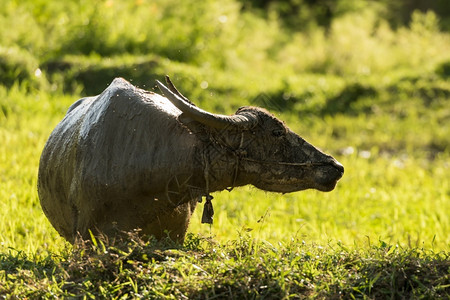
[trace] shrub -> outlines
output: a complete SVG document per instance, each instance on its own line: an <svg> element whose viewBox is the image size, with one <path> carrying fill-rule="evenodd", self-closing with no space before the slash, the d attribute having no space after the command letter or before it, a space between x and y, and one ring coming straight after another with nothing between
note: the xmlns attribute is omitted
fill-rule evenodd
<svg viewBox="0 0 450 300"><path fill-rule="evenodd" d="M436 67L436 73L440 76L445 79L450 77L450 61L446 61L440 64Z"/></svg>
<svg viewBox="0 0 450 300"><path fill-rule="evenodd" d="M24 50L17 47L0 47L0 84L10 88L14 83L26 84L32 87L38 87L45 79L38 65L38 62L31 54Z"/></svg>

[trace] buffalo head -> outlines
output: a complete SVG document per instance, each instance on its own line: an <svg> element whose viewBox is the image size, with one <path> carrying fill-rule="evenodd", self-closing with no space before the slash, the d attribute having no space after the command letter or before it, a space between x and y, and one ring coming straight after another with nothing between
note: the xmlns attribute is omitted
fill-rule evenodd
<svg viewBox="0 0 450 300"><path fill-rule="evenodd" d="M233 163L234 172L231 183L225 179L223 175L218 176L231 187L250 184L267 191L286 193L309 189L316 189L322 191L330 191L334 189L338 180L343 176L344 168L337 160L319 150L292 131L281 121L264 109L253 107L241 107L233 116L228 116L209 113L199 108L178 92L168 78L166 78L169 89L157 80L157 85L166 97L183 112L181 120L194 120L206 126L210 129L207 135L210 140L210 144L216 151L209 151L211 164L220 165L220 161L225 162L228 166Z"/></svg>

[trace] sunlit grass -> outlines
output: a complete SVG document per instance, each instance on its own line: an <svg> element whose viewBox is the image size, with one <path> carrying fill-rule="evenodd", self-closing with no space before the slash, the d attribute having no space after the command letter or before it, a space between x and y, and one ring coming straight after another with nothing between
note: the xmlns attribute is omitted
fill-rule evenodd
<svg viewBox="0 0 450 300"><path fill-rule="evenodd" d="M63 244L57 233L53 230L43 214L39 202L37 192L37 172L40 154L48 135L73 98L60 95L53 97L43 93L27 95L19 89L14 89L10 91L0 90L3 98L2 106L7 108L0 115L0 138L1 142L0 163L0 199L3 199L0 203L0 246L4 250L10 247L32 253L49 250L57 253Z"/></svg>

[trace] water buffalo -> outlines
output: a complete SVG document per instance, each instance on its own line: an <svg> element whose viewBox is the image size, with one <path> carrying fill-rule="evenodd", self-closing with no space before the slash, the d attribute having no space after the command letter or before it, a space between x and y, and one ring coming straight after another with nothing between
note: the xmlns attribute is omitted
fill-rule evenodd
<svg viewBox="0 0 450 300"><path fill-rule="evenodd" d="M69 108L67 113L51 134L43 150L39 164L38 191L43 211L57 231L73 244L78 236L89 238L91 232L109 236L139 228L143 235L152 235L159 239L167 237L180 242L184 240L190 218L199 200L206 196L206 222L211 221L211 192L250 184L267 191L286 193L312 188L322 191L331 191L343 174L345 168L332 157L320 151L293 132L281 121L265 110L257 107L240 107L233 116L213 114L198 108L178 91L167 77L167 87L157 80L157 84L165 97L138 88L121 78L117 78L98 96L80 99Z"/></svg>

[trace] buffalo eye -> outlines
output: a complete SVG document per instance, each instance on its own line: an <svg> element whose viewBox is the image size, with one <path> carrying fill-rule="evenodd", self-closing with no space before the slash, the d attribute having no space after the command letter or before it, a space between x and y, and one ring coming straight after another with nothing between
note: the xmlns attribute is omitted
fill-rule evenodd
<svg viewBox="0 0 450 300"><path fill-rule="evenodd" d="M280 137L284 135L285 133L285 131L281 129L276 129L272 131L272 135L276 137Z"/></svg>

